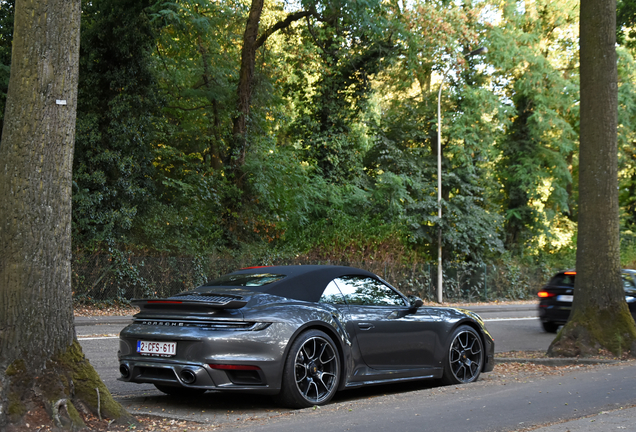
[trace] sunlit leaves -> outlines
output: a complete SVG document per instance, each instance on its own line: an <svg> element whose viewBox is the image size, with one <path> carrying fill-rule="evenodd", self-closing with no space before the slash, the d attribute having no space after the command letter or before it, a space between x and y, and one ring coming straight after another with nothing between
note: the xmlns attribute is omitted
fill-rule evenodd
<svg viewBox="0 0 636 432"><path fill-rule="evenodd" d="M541 235L548 236L558 223L563 213L575 217L572 196L572 162L578 143L578 54L578 11L576 2L555 2L541 1L526 3L522 9L514 2L502 1L494 4L501 10L502 22L487 33L494 49L490 58L497 71L493 74L494 89L510 108L511 121L504 138L496 145L501 152L497 170L502 187L503 208L506 215L506 241L509 248L525 248Z"/></svg>

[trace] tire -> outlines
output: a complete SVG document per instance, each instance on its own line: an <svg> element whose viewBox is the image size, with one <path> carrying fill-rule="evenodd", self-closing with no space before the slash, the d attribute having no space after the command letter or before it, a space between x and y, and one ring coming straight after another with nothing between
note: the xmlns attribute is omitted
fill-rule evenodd
<svg viewBox="0 0 636 432"><path fill-rule="evenodd" d="M442 382L447 385L456 384L463 384L473 382L477 380L483 367L484 359L483 344L478 333L471 327L464 325L457 328L451 335L447 350L443 373Z"/></svg>
<svg viewBox="0 0 636 432"><path fill-rule="evenodd" d="M325 404L329 402L337 391L340 378L340 359L338 350L332 339L322 331L316 330L308 330L297 337L292 344L284 364L281 392L278 397L279 403L290 408L302 408Z"/></svg>
<svg viewBox="0 0 636 432"><path fill-rule="evenodd" d="M542 322L542 326L545 331L549 333L557 333L559 326L560 325L554 322Z"/></svg>
<svg viewBox="0 0 636 432"><path fill-rule="evenodd" d="M179 386L173 386L157 384L153 384L158 390L168 395L175 396L199 396L205 393L207 391L204 389L196 389Z"/></svg>

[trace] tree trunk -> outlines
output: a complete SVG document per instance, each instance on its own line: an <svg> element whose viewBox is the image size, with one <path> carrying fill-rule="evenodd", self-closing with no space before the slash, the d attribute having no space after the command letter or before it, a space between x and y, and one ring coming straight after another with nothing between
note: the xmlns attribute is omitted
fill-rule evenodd
<svg viewBox="0 0 636 432"><path fill-rule="evenodd" d="M71 179L77 99L80 23L80 0L17 0L15 7L15 20L11 72L0 151L0 430L10 430L45 410L51 417L57 400L61 412L54 421L59 425L82 424L73 402L83 402L85 409L96 405L96 386L100 390L110 416L122 415L121 407L113 404L108 391L83 355L75 339L71 292Z"/></svg>
<svg viewBox="0 0 636 432"><path fill-rule="evenodd" d="M569 356L598 354L599 349L607 349L617 356L629 351L636 355L636 328L626 305L621 278L619 231L617 157L617 63L615 49L615 30L616 8L615 0L582 0L580 10L580 57L581 97L580 110L579 205L577 252L577 273L573 306L569 321L549 348L548 354Z"/></svg>
<svg viewBox="0 0 636 432"><path fill-rule="evenodd" d="M257 46L257 41L260 19L264 4L264 0L252 0L252 2L244 34L241 61L241 65L237 90L237 116L234 118L233 127L232 147L230 152L231 164L239 167L243 165L245 159L246 149L246 141L247 121L250 111L251 96Z"/></svg>
<svg viewBox="0 0 636 432"><path fill-rule="evenodd" d="M251 6L243 38L243 44L241 56L241 65L237 90L237 114L233 121L232 142L226 163L236 175L244 163L247 150L247 123L249 118L256 56L256 52L267 40L275 32L286 28L295 22L314 13L314 9L307 11L302 11L289 14L285 19L278 22L264 32L258 37L260 21L264 5L264 0L252 0Z"/></svg>

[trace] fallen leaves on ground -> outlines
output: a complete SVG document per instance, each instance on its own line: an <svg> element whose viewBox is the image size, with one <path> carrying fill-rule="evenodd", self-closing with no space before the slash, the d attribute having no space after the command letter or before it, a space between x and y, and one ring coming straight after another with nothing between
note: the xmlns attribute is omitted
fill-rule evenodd
<svg viewBox="0 0 636 432"><path fill-rule="evenodd" d="M498 363L495 367L494 371L484 376L496 378L522 376L524 377L529 374L542 375L549 375L574 370L582 370L591 365L550 366L537 363Z"/></svg>
<svg viewBox="0 0 636 432"><path fill-rule="evenodd" d="M78 304L74 305L74 315L77 317L110 316L130 316L139 312L139 308L134 306L129 305L123 304Z"/></svg>
<svg viewBox="0 0 636 432"><path fill-rule="evenodd" d="M118 424L106 419L100 420L94 416L90 415L82 417L87 427L82 431L107 432L121 432L125 431L132 432L182 432L211 431L215 429L210 425L204 425L194 422L148 416L134 416L137 420L138 424ZM60 430L49 424L37 424L25 423L25 424L10 427L11 432L52 432Z"/></svg>
<svg viewBox="0 0 636 432"><path fill-rule="evenodd" d="M506 352L495 353L495 359L499 358L530 359L534 359L547 358L545 351L510 351Z"/></svg>
<svg viewBox="0 0 636 432"><path fill-rule="evenodd" d="M553 357L548 357L545 351L510 351L506 352L495 353L495 359L499 358L516 359L548 359ZM582 357L580 358L599 360L629 360L629 352L625 353L620 357L616 357L610 352L603 349L599 349L598 355Z"/></svg>

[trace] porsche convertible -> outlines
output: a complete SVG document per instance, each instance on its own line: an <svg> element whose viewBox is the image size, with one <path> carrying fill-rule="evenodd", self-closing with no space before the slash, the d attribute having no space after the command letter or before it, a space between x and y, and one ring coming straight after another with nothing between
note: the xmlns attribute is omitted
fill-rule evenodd
<svg viewBox="0 0 636 432"><path fill-rule="evenodd" d="M351 267L302 265L246 268L221 277L195 289L164 299L145 299L132 301L141 311L134 316L134 322L122 330L118 355L120 380L137 383L152 383L162 392L173 395L202 393L208 390L275 394L282 405L300 408L328 403L337 391L362 386L425 379L437 379L447 384L471 383L494 367L494 342L480 317L472 312L456 308L424 306L420 298L403 294L375 274Z"/></svg>

